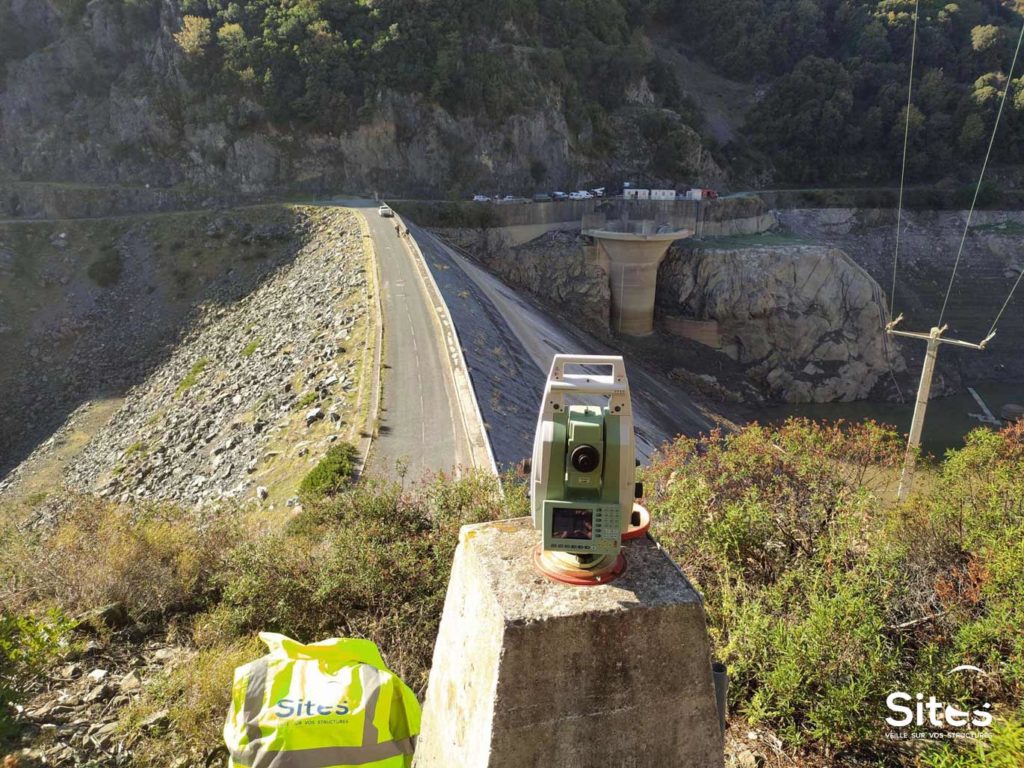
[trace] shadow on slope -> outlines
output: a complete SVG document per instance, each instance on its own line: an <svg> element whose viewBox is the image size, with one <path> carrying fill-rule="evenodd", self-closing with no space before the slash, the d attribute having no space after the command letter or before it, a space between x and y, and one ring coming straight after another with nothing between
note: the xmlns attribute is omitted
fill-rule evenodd
<svg viewBox="0 0 1024 768"><path fill-rule="evenodd" d="M265 206L245 209L72 221L36 221L0 225L0 361L0 478L16 466L87 400L120 395L144 379L165 358L199 315L199 310L221 312L253 291L275 270L292 261L306 239L301 213L287 206Z"/></svg>

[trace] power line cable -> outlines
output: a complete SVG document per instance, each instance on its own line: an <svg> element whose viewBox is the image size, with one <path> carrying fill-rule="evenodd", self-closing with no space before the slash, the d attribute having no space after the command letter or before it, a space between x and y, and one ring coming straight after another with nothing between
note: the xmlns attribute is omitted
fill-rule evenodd
<svg viewBox="0 0 1024 768"><path fill-rule="evenodd" d="M963 251L970 224L990 157L1008 95L1011 89L1014 72L1024 38L1024 23L1020 33L1003 93L982 167L965 224L963 233L939 317L936 327L941 326Z"/></svg>
<svg viewBox="0 0 1024 768"><path fill-rule="evenodd" d="M1014 283L1007 297L995 318L989 330L988 336L994 335L995 329L1005 310L1010 303L1017 288L1024 277L1024 267L1021 267L1017 279Z"/></svg>
<svg viewBox="0 0 1024 768"><path fill-rule="evenodd" d="M915 65L917 34L919 14L919 0L915 0L909 77L908 82L908 90L903 147L898 203L892 284L890 300L890 316L895 315L895 295L899 247L900 243L902 210L908 149L909 130L911 111L913 78Z"/></svg>

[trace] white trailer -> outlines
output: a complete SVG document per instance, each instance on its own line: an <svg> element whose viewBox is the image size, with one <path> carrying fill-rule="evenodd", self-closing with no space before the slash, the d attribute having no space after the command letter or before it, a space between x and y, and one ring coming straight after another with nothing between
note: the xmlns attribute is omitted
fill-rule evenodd
<svg viewBox="0 0 1024 768"><path fill-rule="evenodd" d="M676 193L674 189L652 189L650 192L650 200L675 200L676 196Z"/></svg>

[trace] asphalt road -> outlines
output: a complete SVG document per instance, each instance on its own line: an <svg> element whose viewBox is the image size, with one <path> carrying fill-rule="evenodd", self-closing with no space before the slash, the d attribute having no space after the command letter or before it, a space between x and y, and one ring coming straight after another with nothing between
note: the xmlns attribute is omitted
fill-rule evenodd
<svg viewBox="0 0 1024 768"><path fill-rule="evenodd" d="M382 402L377 439L373 443L367 467L367 473L397 477L403 465L408 479L416 479L426 472L451 472L470 465L468 443L457 408L453 382L435 318L407 247L394 231L394 219L378 217L376 203L348 200L342 204L361 210L366 216L379 268L384 325L384 353L382 357Z"/></svg>

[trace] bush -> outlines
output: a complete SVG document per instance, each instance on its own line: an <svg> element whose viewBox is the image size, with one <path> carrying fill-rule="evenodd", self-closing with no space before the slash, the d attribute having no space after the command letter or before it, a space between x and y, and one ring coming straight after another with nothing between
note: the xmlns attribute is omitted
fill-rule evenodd
<svg viewBox="0 0 1024 768"><path fill-rule="evenodd" d="M61 653L67 650L67 637L73 625L60 611L51 611L41 614L16 614L6 610L0 611L0 745L15 732L15 724L10 714L10 706L21 699L33 685L35 681Z"/></svg>
<svg viewBox="0 0 1024 768"><path fill-rule="evenodd" d="M204 357L196 361L179 384L176 390L176 396L180 396L196 384L199 377L211 361Z"/></svg>
<svg viewBox="0 0 1024 768"><path fill-rule="evenodd" d="M889 501L903 447L894 433L871 424L824 426L796 419L773 431L754 425L732 435L680 440L662 451L645 475L654 523L667 549L695 578L705 596L709 626L717 654L730 665L733 709L749 720L773 728L790 745L876 759L892 753L882 716L886 696L895 690L927 691L952 702L1018 706L1024 693L1024 489L1024 425L997 433L981 430L971 434L964 449L951 453L919 496L904 506ZM948 670L967 662L991 673L983 679L949 677Z"/></svg>
<svg viewBox="0 0 1024 768"><path fill-rule="evenodd" d="M99 287L110 288L119 282L123 272L123 259L117 250L110 248L105 254L91 263L87 269L87 274Z"/></svg>
<svg viewBox="0 0 1024 768"><path fill-rule="evenodd" d="M922 757L922 763L925 768L1018 768L1024 764L1024 712L1019 712L1005 720L995 722L987 738L977 740L966 748L945 745L929 751Z"/></svg>
<svg viewBox="0 0 1024 768"><path fill-rule="evenodd" d="M390 665L415 689L425 683L460 525L503 517L522 508L501 499L495 479L480 475L473 475L456 482L442 476L405 494L393 483L365 482L334 498L311 505L292 520L286 530L236 551L222 576L223 606L231 610L217 619L230 625L230 631L242 634L256 630L278 631L306 640L335 635L368 637L382 647Z"/></svg>
<svg viewBox="0 0 1024 768"><path fill-rule="evenodd" d="M243 349L241 353L243 358L249 358L255 353L262 343L262 339L259 336L249 341Z"/></svg>
<svg viewBox="0 0 1024 768"><path fill-rule="evenodd" d="M306 497L314 499L327 495L336 494L345 488L351 481L358 453L353 445L346 443L331 446L324 458L304 477L299 486L299 492Z"/></svg>
<svg viewBox="0 0 1024 768"><path fill-rule="evenodd" d="M282 526L259 525L243 508L224 506L188 512L170 507L130 508L83 496L70 498L63 517L51 531L36 535L1 532L11 545L0 550L0 617L0 662L7 649L21 647L26 636L51 638L46 647L56 647L62 637L45 628L63 626L55 620L9 629L8 616L28 616L28 605L53 606L72 615L112 602L122 601L135 617L145 612L150 623L160 621L179 638L190 636L194 649L144 690L141 702L124 713L123 724L139 740L133 748L142 765L165 766L184 755L200 758L218 744L233 668L264 653L254 637L257 631L278 631L308 642L332 636L366 637L377 643L392 669L416 689L425 685L460 525L525 513L523 492L514 490L504 499L493 476L471 474L456 482L442 475L404 491L396 484L368 481L335 496L314 500ZM53 657L32 653L34 663L18 661L20 691ZM167 731L143 732L139 725L147 715L167 708L170 724ZM0 681L11 675L0 667Z"/></svg>
<svg viewBox="0 0 1024 768"><path fill-rule="evenodd" d="M163 768L170 763L168 755L167 735L140 727L147 717L162 709L167 711L169 737L180 744L200 746L205 754L221 742L224 721L229 705L235 668L263 655L267 649L254 637L229 640L186 654L160 673L155 681L148 685L142 697L122 715L121 726L140 741L133 751L133 764Z"/></svg>

